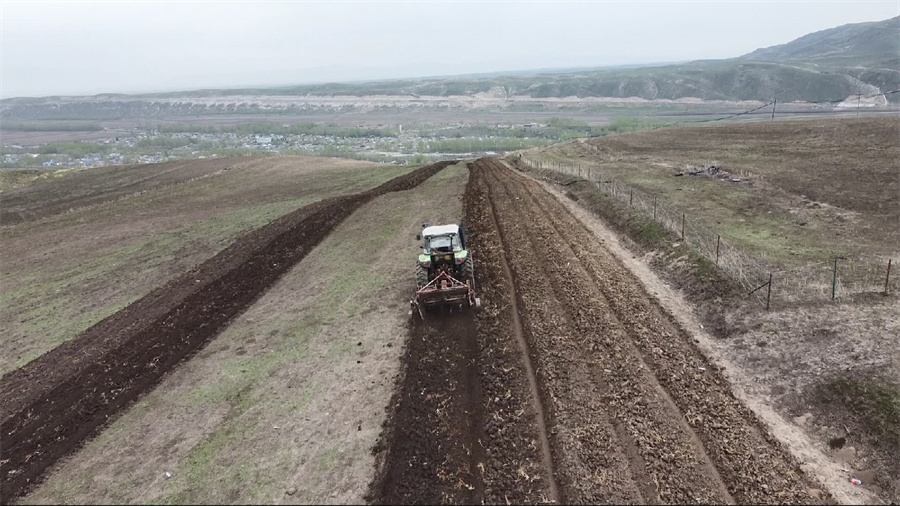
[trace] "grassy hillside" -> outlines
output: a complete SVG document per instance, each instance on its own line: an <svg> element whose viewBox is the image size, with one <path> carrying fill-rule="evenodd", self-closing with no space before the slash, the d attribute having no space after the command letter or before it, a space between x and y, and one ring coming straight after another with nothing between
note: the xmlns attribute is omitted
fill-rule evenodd
<svg viewBox="0 0 900 506"><path fill-rule="evenodd" d="M0 297L0 324L7 331L1 340L5 351L0 363L0 371L7 372L35 358L230 245L237 236L304 205L332 196L366 190L407 171L408 167L377 166L363 162L305 157L270 158L234 160L228 171L207 166L207 173L185 181L160 181L172 164L144 165L141 172L119 168L93 169L18 188L19 201L45 202L51 194L66 195L83 190L82 184L93 182L97 193L110 199L95 198L95 194L84 194L82 201L71 201L68 212L43 216L38 213L32 220L0 227L0 255L4 260L0 281L4 293ZM180 164L180 171L203 171L204 160ZM123 195L119 190L139 187L137 192Z"/></svg>
<svg viewBox="0 0 900 506"><path fill-rule="evenodd" d="M900 118L849 119L806 121L782 121L700 127L665 128L568 143L526 153L528 159L567 164L577 164L590 169L607 181L615 180L652 195L745 250L776 265L799 265L809 262L824 262L836 256L855 258L897 257L900 253L894 240L900 215L900 182L897 177L896 162L900 155L897 137L900 130ZM731 174L730 178L678 175L696 167L705 168L714 165ZM731 177L740 178L740 182L730 182Z"/></svg>
<svg viewBox="0 0 900 506"><path fill-rule="evenodd" d="M560 77L551 82L531 86L525 91L533 97L555 97L568 96L591 97L640 97L648 100L659 99L669 99L674 100L692 97L707 100L750 100L769 101L777 96L779 100L816 102L840 100L860 90L860 84L847 75L822 72L814 69L775 63L720 61L709 61L649 69L567 76ZM874 86L865 86L864 93L878 92Z"/></svg>
<svg viewBox="0 0 900 506"><path fill-rule="evenodd" d="M900 16L879 22L850 24L809 34L785 44L759 49L740 58L745 60L779 62L804 62L821 66L834 66L886 68L897 69L900 65Z"/></svg>

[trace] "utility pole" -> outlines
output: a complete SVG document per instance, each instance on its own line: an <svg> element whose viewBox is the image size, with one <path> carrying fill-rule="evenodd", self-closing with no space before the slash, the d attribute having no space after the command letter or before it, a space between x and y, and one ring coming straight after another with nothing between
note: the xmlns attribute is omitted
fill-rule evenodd
<svg viewBox="0 0 900 506"><path fill-rule="evenodd" d="M777 98L776 96L773 100L773 108L771 117L771 121L774 121L775 111L777 103Z"/></svg>

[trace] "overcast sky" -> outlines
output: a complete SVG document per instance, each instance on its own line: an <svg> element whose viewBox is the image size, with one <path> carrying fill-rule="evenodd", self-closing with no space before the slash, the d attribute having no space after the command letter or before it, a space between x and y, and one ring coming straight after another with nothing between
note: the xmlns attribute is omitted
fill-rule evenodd
<svg viewBox="0 0 900 506"><path fill-rule="evenodd" d="M783 44L808 33L850 23L883 20L900 15L900 0L775 2L725 1L540 1L536 2L388 1L151 1L61 2L1 0L0 5L0 97L185 90L208 87L291 84L327 81L422 76L544 68L628 64L736 57L761 47Z"/></svg>

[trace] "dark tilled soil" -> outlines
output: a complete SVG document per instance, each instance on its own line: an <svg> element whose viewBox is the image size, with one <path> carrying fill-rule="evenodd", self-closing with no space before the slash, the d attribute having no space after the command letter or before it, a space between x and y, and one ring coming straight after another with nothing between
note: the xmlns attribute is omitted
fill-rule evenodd
<svg viewBox="0 0 900 506"><path fill-rule="evenodd" d="M476 315L480 357L490 357L479 361L486 412L483 437L485 450L484 473L485 490L484 503L537 503L560 502L564 499L559 493L553 472L552 450L543 407L545 394L538 385L520 316L521 301L513 287L512 275L500 237L495 210L491 203L489 189L481 179L474 179L467 187L465 201L466 223L477 232L470 242L476 250L478 290L484 306Z"/></svg>
<svg viewBox="0 0 900 506"><path fill-rule="evenodd" d="M375 449L377 467L368 500L380 504L461 503L527 503L546 502L553 497L547 481L551 478L542 460L538 421L521 348L515 347L511 284L504 276L500 246L495 241L497 230L485 185L469 184L466 189L463 220L474 233L469 236L469 249L477 263L476 286L484 305L480 311L448 314L430 311L423 322L416 317L412 320L403 369L381 438Z"/></svg>
<svg viewBox="0 0 900 506"><path fill-rule="evenodd" d="M392 416L385 428L387 435L375 450L381 462L380 473L370 493L370 500L383 504L476 503L481 494L482 484L477 465L482 450L479 446L481 396L477 367L476 335L473 321L467 314L429 314L425 321L413 320L405 354L406 368L403 375L402 386L392 401ZM384 448L384 442L390 442L390 448Z"/></svg>
<svg viewBox="0 0 900 506"><path fill-rule="evenodd" d="M328 199L300 209L246 235L211 259L18 370L4 375L0 383L2 447L0 451L0 502L5 504L22 495L41 478L46 469L99 431L125 407L156 385L168 371L197 352L298 262L334 228L361 205L381 194L413 188L454 161L448 161L425 167L395 179L367 192Z"/></svg>
<svg viewBox="0 0 900 506"><path fill-rule="evenodd" d="M496 160L484 159L472 164L465 205L466 220L475 233L472 242L479 290L485 307L472 318L478 341L477 352L463 361L478 364L477 391L459 391L466 383L445 379L463 377L469 369L449 370L470 347L459 347L458 323L427 339L413 326L399 399L385 432L382 476L404 477L373 482L373 502L444 502L697 503L814 503L817 487L745 406L735 399L725 379L701 354L691 339L651 299L637 280L557 201L535 183L513 173ZM432 403L444 398L450 406L466 406L466 399L481 398L481 409L445 416ZM481 440L482 457L466 460L450 450L474 439ZM463 493L471 483L453 477L478 475L484 488Z"/></svg>

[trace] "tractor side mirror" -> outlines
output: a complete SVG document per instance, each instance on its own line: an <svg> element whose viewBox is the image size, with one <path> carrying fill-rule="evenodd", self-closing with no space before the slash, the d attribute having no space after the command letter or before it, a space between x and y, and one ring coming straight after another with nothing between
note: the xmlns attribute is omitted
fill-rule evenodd
<svg viewBox="0 0 900 506"><path fill-rule="evenodd" d="M421 234L416 234L416 240L418 241L422 239Z"/></svg>

